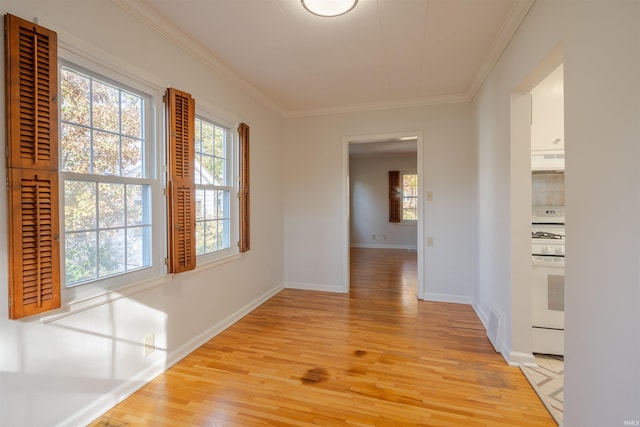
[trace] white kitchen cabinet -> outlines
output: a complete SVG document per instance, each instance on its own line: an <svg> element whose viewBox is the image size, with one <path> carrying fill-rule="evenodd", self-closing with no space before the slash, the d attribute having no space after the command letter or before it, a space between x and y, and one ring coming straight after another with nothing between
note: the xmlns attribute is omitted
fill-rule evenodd
<svg viewBox="0 0 640 427"><path fill-rule="evenodd" d="M531 92L532 101L531 134L531 147L532 151L564 150L564 119L563 74L563 66L561 65L549 75L537 86Z"/></svg>

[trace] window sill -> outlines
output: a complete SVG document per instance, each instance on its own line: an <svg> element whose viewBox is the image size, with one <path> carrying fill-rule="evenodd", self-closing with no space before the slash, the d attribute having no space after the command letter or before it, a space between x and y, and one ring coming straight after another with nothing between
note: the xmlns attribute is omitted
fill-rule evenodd
<svg viewBox="0 0 640 427"><path fill-rule="evenodd" d="M112 290L106 290L101 293L87 297L81 297L66 303L60 308L40 315L40 323L47 324L84 311L125 298L150 289L160 286L169 282L173 279L173 275L166 274L153 278L144 280L127 286Z"/></svg>
<svg viewBox="0 0 640 427"><path fill-rule="evenodd" d="M81 297L65 302L61 308L39 315L40 323L47 324L99 306L110 303L165 284L171 282L174 276L173 274L163 274L163 275L145 279L130 285L111 290L106 290L95 295ZM207 260L201 260L196 269L189 272L181 273L181 276L205 271L236 260L240 258L240 253L235 253L226 256Z"/></svg>

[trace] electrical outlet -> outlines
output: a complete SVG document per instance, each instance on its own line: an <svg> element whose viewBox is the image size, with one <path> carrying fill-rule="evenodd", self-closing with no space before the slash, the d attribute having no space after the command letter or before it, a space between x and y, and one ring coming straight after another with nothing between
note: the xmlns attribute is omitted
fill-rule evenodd
<svg viewBox="0 0 640 427"><path fill-rule="evenodd" d="M376 234L372 234L372 240L376 240Z"/></svg>
<svg viewBox="0 0 640 427"><path fill-rule="evenodd" d="M387 240L387 235L385 234L382 235L383 240Z"/></svg>
<svg viewBox="0 0 640 427"><path fill-rule="evenodd" d="M144 348L144 355L146 356L153 352L155 349L155 334L153 333L144 338L143 346Z"/></svg>
<svg viewBox="0 0 640 427"><path fill-rule="evenodd" d="M433 241L433 237L429 236L427 238L427 246L431 247L431 245L432 247L434 243Z"/></svg>

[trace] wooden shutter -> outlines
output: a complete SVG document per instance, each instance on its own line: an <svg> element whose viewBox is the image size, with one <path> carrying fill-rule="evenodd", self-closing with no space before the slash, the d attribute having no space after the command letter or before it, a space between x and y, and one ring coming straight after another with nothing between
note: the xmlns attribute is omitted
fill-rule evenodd
<svg viewBox="0 0 640 427"><path fill-rule="evenodd" d="M194 138L195 122L195 101L190 94L169 87L165 99L167 113L168 163L167 197L168 205L168 268L170 273L178 273L194 269L196 264L195 231L195 182L194 178L195 144Z"/></svg>
<svg viewBox="0 0 640 427"><path fill-rule="evenodd" d="M57 171L40 171L15 168L9 171L9 197L8 201L9 215L9 272L10 318L15 319L60 307L60 273L58 186Z"/></svg>
<svg viewBox="0 0 640 427"><path fill-rule="evenodd" d="M238 128L239 136L239 142L240 158L239 165L240 175L239 196L240 200L239 213L239 252L245 252L250 250L250 158L249 154L250 144L250 132L249 127L246 123L241 123Z"/></svg>
<svg viewBox="0 0 640 427"><path fill-rule="evenodd" d="M5 15L5 42L7 67L5 71L7 98L7 132L8 148L7 159L9 168L19 168L57 170L58 158L57 86L57 37L56 33L30 22L11 15Z"/></svg>
<svg viewBox="0 0 640 427"><path fill-rule="evenodd" d="M5 17L5 80L6 85L8 210L9 294L9 318L16 319L60 307L59 193L58 188L58 168L57 33L7 13Z"/></svg>
<svg viewBox="0 0 640 427"><path fill-rule="evenodd" d="M402 214L402 188L400 180L401 179L401 175L399 171L389 171L389 222L401 222Z"/></svg>

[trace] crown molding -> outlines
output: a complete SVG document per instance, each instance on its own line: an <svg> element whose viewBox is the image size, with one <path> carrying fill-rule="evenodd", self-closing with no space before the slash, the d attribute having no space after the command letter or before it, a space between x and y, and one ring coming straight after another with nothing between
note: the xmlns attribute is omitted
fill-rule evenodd
<svg viewBox="0 0 640 427"><path fill-rule="evenodd" d="M262 105L284 118L293 118L394 109L417 107L466 102L471 102L506 48L517 30L523 21L535 0L517 0L512 8L506 21L494 39L485 60L474 77L467 93L405 100L401 101L344 105L324 108L304 110L287 110L283 108L245 79L236 71L221 61L215 54L186 34L182 30L147 6L142 0L112 0L112 2L141 22L164 37L213 71L229 81L244 91Z"/></svg>
<svg viewBox="0 0 640 427"><path fill-rule="evenodd" d="M468 100L473 100L482 85L495 65L502 55L527 15L535 0L517 0L511 9L507 19L494 39L483 63L478 70L472 81L467 94Z"/></svg>
<svg viewBox="0 0 640 427"><path fill-rule="evenodd" d="M309 110L289 111L283 114L283 118L297 118L315 116L372 111L407 108L469 102L471 101L467 94L450 95L422 98L405 100L394 102L385 102L377 103L348 105Z"/></svg>
<svg viewBox="0 0 640 427"><path fill-rule="evenodd" d="M243 90L260 103L281 116L285 114L284 110L238 73L220 60L208 49L194 40L175 25L157 13L139 0L112 0L112 2L150 28L158 33L212 70Z"/></svg>

